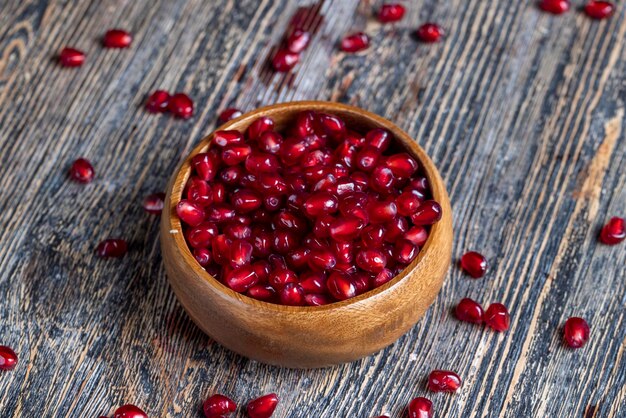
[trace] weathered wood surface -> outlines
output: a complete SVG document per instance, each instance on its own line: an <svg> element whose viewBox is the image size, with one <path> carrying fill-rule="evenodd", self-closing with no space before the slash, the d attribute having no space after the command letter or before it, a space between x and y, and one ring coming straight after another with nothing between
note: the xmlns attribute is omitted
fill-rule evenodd
<svg viewBox="0 0 626 418"><path fill-rule="evenodd" d="M0 374L0 417L94 417L111 413L117 405L132 401L153 416L196 417L203 397L217 391L240 402L273 390L282 398L276 417L370 417L385 413L398 418L411 398L427 394L434 402L438 417L626 417L626 246L606 247L595 242L599 227L612 215L626 215L626 121L626 6L622 1L612 19L597 23L574 11L558 18L538 11L531 2L464 0L407 2L410 11L402 23L382 27L370 18L371 3L348 0L323 1L319 10L324 19L294 75L277 75L267 70L267 58L298 6L295 1L90 1L1 0L0 11L0 343L14 347L22 359L15 371ZM455 257L473 248L489 257L493 268L485 279L473 281L452 266L439 298L413 331L379 354L346 366L311 371L279 369L245 360L212 343L189 321L166 283L157 239L158 219L143 213L139 202L146 193L162 189L181 156L214 127L216 112L230 104L245 108L298 99L334 100L357 105L397 121L429 152L446 180L455 210ZM501 335L451 319L450 308L465 295L483 302L506 302L512 313L512 329ZM189 122L151 115L141 109L146 94L156 88L189 92L196 101L197 113ZM560 326L571 315L584 316L592 326L592 341L583 349L574 352L562 347ZM466 383L457 395L428 394L423 383L432 368L456 369ZM122 260L99 260L92 252L99 239L120 235L132 243L131 252ZM336 51L336 42L345 32L363 29L373 36L373 46L368 52L349 56ZM450 34L442 44L423 46L411 39L410 32L425 19L440 22ZM99 178L84 187L66 180L67 165L79 155L93 160ZM130 28L136 39L130 51L102 50L97 39L110 27ZM59 69L52 57L66 44L86 50L89 59L81 69Z"/></svg>

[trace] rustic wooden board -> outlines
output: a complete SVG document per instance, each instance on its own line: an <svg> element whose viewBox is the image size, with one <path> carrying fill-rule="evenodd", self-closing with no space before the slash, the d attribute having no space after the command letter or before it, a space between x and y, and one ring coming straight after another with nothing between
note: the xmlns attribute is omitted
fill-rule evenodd
<svg viewBox="0 0 626 418"><path fill-rule="evenodd" d="M85 1L1 0L0 11L0 343L14 347L22 360L14 371L0 375L0 417L94 417L112 412L118 404L133 402L153 416L196 417L203 397L219 391L240 402L274 390L282 398L276 417L370 417L385 413L400 418L410 398L428 394L439 417L626 417L626 245L607 247L595 242L599 227L612 215L626 216L626 116L626 5L620 1L617 13L608 21L596 22L575 11L556 17L539 12L532 3L467 0L407 2L409 13L401 23L382 27L369 16L374 3L345 0L315 3L317 34L294 75L268 72L266 59L299 6L289 1L118 0L103 2ZM334 100L357 105L398 122L432 155L447 183L455 212L455 257L472 248L487 254L493 267L485 280L471 281L453 266L435 305L410 333L380 354L340 367L309 371L279 369L248 361L215 345L193 325L174 298L163 271L157 237L158 219L143 213L139 202L146 193L162 189L181 156L215 126L216 111L233 104L244 109L298 99ZM451 319L450 310L465 295L483 302L506 302L512 313L512 328L500 335ZM151 115L141 109L146 94L157 88L190 92L198 111L189 122ZM572 315L584 316L592 326L592 341L583 349L574 352L562 347L560 325ZM457 395L427 393L424 379L432 368L456 369L466 383ZM99 260L92 252L99 239L117 235L131 241L131 252L122 260ZM425 20L439 21L450 33L444 43L426 46L411 39L412 29ZM341 34L366 29L375 45L365 53L345 55L335 49ZM66 180L67 165L81 155L94 161L98 179L85 187ZM102 50L97 39L110 27L128 28L136 35L132 49ZM67 44L86 50L89 59L81 69L62 69L53 62L54 53Z"/></svg>

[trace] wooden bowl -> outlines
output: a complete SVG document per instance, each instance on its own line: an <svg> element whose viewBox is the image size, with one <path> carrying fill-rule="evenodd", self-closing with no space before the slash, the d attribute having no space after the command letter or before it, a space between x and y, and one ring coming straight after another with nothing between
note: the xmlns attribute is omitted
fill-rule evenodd
<svg viewBox="0 0 626 418"><path fill-rule="evenodd" d="M206 136L183 162L170 180L161 221L161 244L163 257L169 281L178 299L190 317L200 328L217 342L239 354L264 363L294 368L315 368L353 361L376 352L391 344L404 334L417 322L434 300L442 285L451 257L452 233L452 214L448 196L443 182L432 161L413 139L391 122L361 109L339 103L309 101L280 104L261 108L222 125L219 129L233 129L243 131L260 116L268 116L274 119L277 129L282 129L298 113L304 110L321 111L334 114L344 119L348 127L363 131L378 127L388 129L421 164L432 189L433 198L442 205L443 218L431 228L430 236L418 256L403 272L384 285L351 299L319 307L294 307L261 302L231 290L206 272L194 259L185 241L180 222L175 211L190 173L190 161L192 157L208 149L213 135Z"/></svg>

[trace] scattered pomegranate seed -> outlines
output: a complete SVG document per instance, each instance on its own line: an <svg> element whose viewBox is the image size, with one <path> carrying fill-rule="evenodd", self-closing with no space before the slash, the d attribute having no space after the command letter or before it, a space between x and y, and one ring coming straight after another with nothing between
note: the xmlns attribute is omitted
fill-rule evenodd
<svg viewBox="0 0 626 418"><path fill-rule="evenodd" d="M169 111L179 118L186 119L190 118L193 114L194 107L193 106L193 102L186 94L182 93L176 93L170 97L168 107Z"/></svg>
<svg viewBox="0 0 626 418"><path fill-rule="evenodd" d="M6 371L11 370L15 368L18 362L18 357L16 353L9 347L0 345L0 370Z"/></svg>
<svg viewBox="0 0 626 418"><path fill-rule="evenodd" d="M497 303L492 303L487 309L484 315L484 321L488 326L496 331L501 332L508 330L510 325L510 317L509 313L507 309L503 304Z"/></svg>
<svg viewBox="0 0 626 418"><path fill-rule="evenodd" d="M59 57L59 61L62 66L67 67L76 67L80 66L84 63L85 59L85 55L82 51L72 48L66 47L61 50Z"/></svg>
<svg viewBox="0 0 626 418"><path fill-rule="evenodd" d="M124 256L127 252L127 242L122 239L106 239L98 244L96 249L96 253L99 257L108 258L118 258Z"/></svg>
<svg viewBox="0 0 626 418"><path fill-rule="evenodd" d="M147 111L151 113L165 113L168 109L170 100L170 96L168 92L163 90L156 90L149 96L146 102L145 106Z"/></svg>
<svg viewBox="0 0 626 418"><path fill-rule="evenodd" d="M417 397L412 400L409 404L408 411L409 409L409 418L432 418L432 403L429 399L422 397Z"/></svg>
<svg viewBox="0 0 626 418"><path fill-rule="evenodd" d="M570 8L570 0L539 0L538 7L542 10L554 14L558 15L567 12Z"/></svg>
<svg viewBox="0 0 626 418"><path fill-rule="evenodd" d="M480 324L483 322L483 309L480 304L469 298L463 298L457 305L455 309L455 314L458 319L462 321Z"/></svg>
<svg viewBox="0 0 626 418"><path fill-rule="evenodd" d="M572 348L580 348L585 345L589 338L590 329L587 323L583 318L577 317L571 317L565 322L564 331L564 339L567 345Z"/></svg>
<svg viewBox="0 0 626 418"><path fill-rule="evenodd" d="M438 25L434 23L426 23L417 28L415 33L416 37L421 41L427 43L435 43L439 41L445 34L444 30Z"/></svg>
<svg viewBox="0 0 626 418"><path fill-rule="evenodd" d="M626 237L626 229L625 222L624 218L616 217L612 217L609 221L602 229L598 239L604 244L609 245L615 245L623 241Z"/></svg>
<svg viewBox="0 0 626 418"><path fill-rule="evenodd" d="M351 53L357 52L368 48L370 43L369 36L364 33L360 32L344 37L341 41L340 46L341 50Z"/></svg>
<svg viewBox="0 0 626 418"><path fill-rule="evenodd" d="M383 4L378 14L378 20L382 23L396 22L402 19L405 13L405 8L402 4L396 3L389 3L387 4Z"/></svg>
<svg viewBox="0 0 626 418"><path fill-rule="evenodd" d="M237 406L235 402L229 398L225 396L219 394L215 394L206 399L203 405L203 411L206 418L224 418L228 415L235 411Z"/></svg>
<svg viewBox="0 0 626 418"><path fill-rule="evenodd" d="M160 214L164 206L165 193L158 192L149 195L144 198L143 203L143 207L146 212L153 214Z"/></svg>
<svg viewBox="0 0 626 418"><path fill-rule="evenodd" d="M272 60L272 65L274 69L279 72L287 72L291 70L299 61L299 54L291 52L287 50L282 49L277 51Z"/></svg>
<svg viewBox="0 0 626 418"><path fill-rule="evenodd" d="M104 47L109 48L126 48L130 46L132 42L133 38L129 32L119 29L113 29L106 32L103 38L103 43Z"/></svg>
<svg viewBox="0 0 626 418"><path fill-rule="evenodd" d="M488 268L488 264L486 258L481 254L477 252L471 251L464 254L460 260L460 264L463 270L468 273L471 277L476 278L480 278L484 276Z"/></svg>
<svg viewBox="0 0 626 418"><path fill-rule="evenodd" d="M250 418L268 418L272 416L275 410L279 400L276 394L272 393L255 399L249 402L247 406L247 413Z"/></svg>
<svg viewBox="0 0 626 418"><path fill-rule="evenodd" d="M73 162L70 168L69 173L70 178L80 183L88 183L92 181L95 175L95 171L92 165L88 160L83 158L79 158Z"/></svg>
<svg viewBox="0 0 626 418"><path fill-rule="evenodd" d="M612 2L606 1L591 0L585 5L584 10L586 14L590 17L594 19L604 19L611 16L613 13L615 8Z"/></svg>
<svg viewBox="0 0 626 418"><path fill-rule="evenodd" d="M454 392L459 389L462 383L460 378L455 372L443 370L433 370L430 374L428 380L428 387L431 391L438 392Z"/></svg>
<svg viewBox="0 0 626 418"><path fill-rule="evenodd" d="M288 50L293 53L298 54L305 50L308 46L311 38L310 33L300 29L296 29L288 37L286 42Z"/></svg>
<svg viewBox="0 0 626 418"><path fill-rule="evenodd" d="M218 120L223 123L227 122L233 119L237 118L243 114L244 113L240 110L236 108L228 108L219 113Z"/></svg>
<svg viewBox="0 0 626 418"><path fill-rule="evenodd" d="M120 407L114 412L113 418L148 418L147 414L137 406L131 404L127 404Z"/></svg>

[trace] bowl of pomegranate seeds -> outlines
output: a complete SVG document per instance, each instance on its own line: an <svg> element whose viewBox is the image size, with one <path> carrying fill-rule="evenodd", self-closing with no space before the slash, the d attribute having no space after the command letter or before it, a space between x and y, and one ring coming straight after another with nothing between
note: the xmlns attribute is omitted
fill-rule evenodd
<svg viewBox="0 0 626 418"><path fill-rule="evenodd" d="M201 141L175 172L168 187L161 223L161 246L168 278L177 297L195 323L220 344L247 357L270 364L299 368L320 367L357 360L393 343L417 322L438 294L451 259L452 213L445 186L434 164L412 138L388 120L358 108L331 102L295 102L264 107L229 121Z"/></svg>

